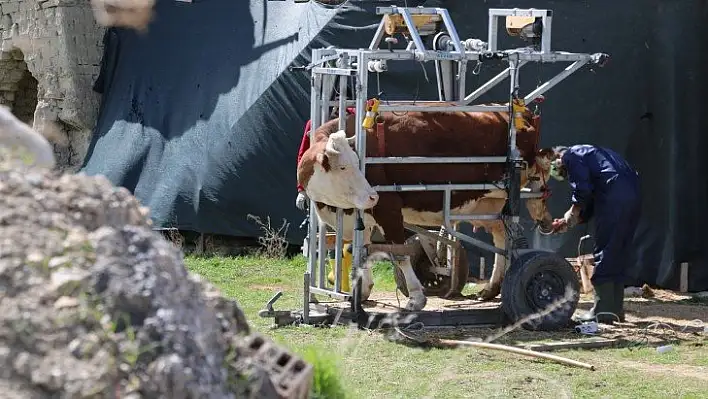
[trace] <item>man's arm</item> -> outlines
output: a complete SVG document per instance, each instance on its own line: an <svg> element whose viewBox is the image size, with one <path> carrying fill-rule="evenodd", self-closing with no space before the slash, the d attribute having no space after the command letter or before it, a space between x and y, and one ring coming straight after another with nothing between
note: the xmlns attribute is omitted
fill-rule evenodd
<svg viewBox="0 0 708 399"><path fill-rule="evenodd" d="M554 222L556 226L556 230L561 231L567 230L584 221L580 216L583 215L583 219L588 218L592 214L593 200L593 186L590 177L589 169L580 156L569 151L562 156L562 161L567 173L567 179L572 189L571 206L565 213L563 218Z"/></svg>
<svg viewBox="0 0 708 399"><path fill-rule="evenodd" d="M572 190L571 203L580 207L584 208L592 202L593 187L590 175L589 169L581 157L567 150L563 155L562 160L567 172L567 178Z"/></svg>

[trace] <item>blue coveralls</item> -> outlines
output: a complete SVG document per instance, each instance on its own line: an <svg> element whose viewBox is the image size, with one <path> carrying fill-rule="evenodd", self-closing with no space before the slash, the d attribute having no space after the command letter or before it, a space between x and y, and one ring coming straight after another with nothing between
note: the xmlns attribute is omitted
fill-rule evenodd
<svg viewBox="0 0 708 399"><path fill-rule="evenodd" d="M593 284L611 283L624 283L624 271L628 262L629 248L637 226L641 208L638 173L623 159L615 152L609 149L590 145L576 145L569 148L563 155L561 159L567 171L567 177L572 189L572 203L581 206L580 219L586 223L591 217L595 217L595 246L594 250L595 270L591 280Z"/></svg>

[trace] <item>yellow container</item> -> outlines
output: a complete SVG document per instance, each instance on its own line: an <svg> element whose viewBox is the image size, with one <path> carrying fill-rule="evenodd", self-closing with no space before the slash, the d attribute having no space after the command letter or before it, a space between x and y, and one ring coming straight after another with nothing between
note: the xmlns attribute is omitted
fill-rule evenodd
<svg viewBox="0 0 708 399"><path fill-rule="evenodd" d="M341 283L340 287L342 292L350 292L350 274L352 265L353 257L349 250L351 244L344 244L343 252L342 265L342 271L340 277L340 281ZM329 259L329 264L331 268L330 272L328 275L328 282L334 286L334 272L336 265L336 259Z"/></svg>

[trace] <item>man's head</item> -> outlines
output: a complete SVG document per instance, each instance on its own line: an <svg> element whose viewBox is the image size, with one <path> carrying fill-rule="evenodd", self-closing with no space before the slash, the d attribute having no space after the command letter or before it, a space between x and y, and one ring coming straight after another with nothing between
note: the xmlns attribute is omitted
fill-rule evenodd
<svg viewBox="0 0 708 399"><path fill-rule="evenodd" d="M354 137L347 138L345 131L340 130L328 136L325 140L314 143L305 153L298 168L298 179L304 187L309 198L313 201L344 209L350 209L355 208L363 210L374 207L378 201L378 196L359 169L359 159L353 148Z"/></svg>
<svg viewBox="0 0 708 399"><path fill-rule="evenodd" d="M567 171L565 167L562 162L562 157L566 150L567 151L568 147L564 146L554 146L553 149L553 157L550 164L550 176L559 181L564 181L567 177Z"/></svg>

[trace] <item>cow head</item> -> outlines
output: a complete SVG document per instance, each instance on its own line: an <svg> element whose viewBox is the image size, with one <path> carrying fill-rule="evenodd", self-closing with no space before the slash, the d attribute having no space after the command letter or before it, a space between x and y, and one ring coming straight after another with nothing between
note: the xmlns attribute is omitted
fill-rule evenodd
<svg viewBox="0 0 708 399"><path fill-rule="evenodd" d="M312 174L305 187L306 193L311 200L324 203L331 206L344 209L350 209L354 208L362 210L369 209L375 206L378 201L378 195L368 182L359 168L359 159L353 148L354 137L347 138L345 131L340 130L328 136L323 148L320 146L309 149L316 152L314 157L315 163Z"/></svg>
<svg viewBox="0 0 708 399"><path fill-rule="evenodd" d="M547 187L550 176L551 165L556 156L553 149L541 149L536 153L533 164L528 168L528 176L529 180L527 185L533 192L542 191L550 193ZM546 196L539 198L530 198L526 200L526 204L529 214L541 231L545 232L550 231L553 220L552 216L548 209Z"/></svg>

